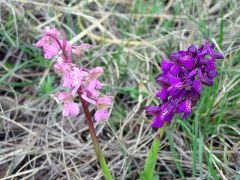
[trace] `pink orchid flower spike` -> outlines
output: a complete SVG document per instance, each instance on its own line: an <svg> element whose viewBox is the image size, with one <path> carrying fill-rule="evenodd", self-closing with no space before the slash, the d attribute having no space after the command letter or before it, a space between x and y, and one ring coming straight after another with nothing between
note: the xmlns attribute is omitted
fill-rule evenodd
<svg viewBox="0 0 240 180"><path fill-rule="evenodd" d="M66 90L66 92L62 92L57 94L58 99L63 103L63 116L73 117L78 115L80 111L79 106L74 101L75 96L79 95L83 100L94 106L96 110L95 117L95 121L100 121L108 119L109 117L108 109L112 106L112 101L111 97L107 96L102 96L100 92L102 88L102 84L99 80L100 76L104 73L104 69L101 67L96 67L92 69L88 69L84 67L80 67L72 62L72 54L76 54L78 56L82 55L83 52L92 46L84 43L78 46L71 45L69 41L67 41L65 33L57 30L56 28L52 28L46 27L44 31L43 37L34 45L40 49L42 47L45 58L50 59L54 59L54 63L53 67L55 72L62 77L62 85Z"/></svg>
<svg viewBox="0 0 240 180"><path fill-rule="evenodd" d="M43 49L44 57L47 59L53 59L54 63L53 67L55 72L62 77L62 89L65 89L65 92L58 92L55 96L59 101L63 103L63 110L62 115L68 117L74 117L78 116L80 112L80 108L77 102L73 102L77 95L81 103L86 122L87 122L94 146L97 157L106 179L111 179L111 173L106 164L106 162L100 150L98 142L91 115L89 111L89 105L94 106L96 110L94 117L97 122L102 121L108 119L110 115L108 110L112 105L112 98L108 96L102 96L100 90L102 89L102 85L99 79L99 77L103 74L104 70L102 67L96 67L92 69L88 69L85 67L80 67L72 61L72 55L77 55L79 58L83 53L83 52L92 46L88 44L83 44L76 46L71 45L69 41L67 41L65 33L59 31L55 28L46 27L44 31L43 37L35 44L35 47Z"/></svg>

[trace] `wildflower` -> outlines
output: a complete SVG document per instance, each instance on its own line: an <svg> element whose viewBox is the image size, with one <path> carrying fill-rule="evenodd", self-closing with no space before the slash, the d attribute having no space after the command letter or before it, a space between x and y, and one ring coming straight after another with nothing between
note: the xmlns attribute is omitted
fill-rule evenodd
<svg viewBox="0 0 240 180"><path fill-rule="evenodd" d="M94 115L94 117L97 122L105 120L109 118L109 112L105 109L99 109L101 110L97 110Z"/></svg>
<svg viewBox="0 0 240 180"><path fill-rule="evenodd" d="M56 41L56 39L58 39L60 32L56 29L55 28L51 29L48 27L46 27L44 31L44 36L34 45L38 48L42 47L44 52L44 56L46 59L50 59L57 55L59 53L60 47L58 43L60 42Z"/></svg>
<svg viewBox="0 0 240 180"><path fill-rule="evenodd" d="M94 117L96 121L100 121L107 120L109 117L108 109L112 106L112 98L110 96L106 96L100 97L96 99L92 98L89 98L86 93L83 93L81 97L86 101L91 104L95 105L97 109L97 110L94 115Z"/></svg>
<svg viewBox="0 0 240 180"><path fill-rule="evenodd" d="M101 67L97 67L92 69L89 71L89 77L92 79L98 79L103 73L103 68Z"/></svg>
<svg viewBox="0 0 240 180"><path fill-rule="evenodd" d="M90 44L82 44L79 46L72 46L72 53L78 55L80 57L83 52L88 49L92 47L91 46Z"/></svg>
<svg viewBox="0 0 240 180"><path fill-rule="evenodd" d="M61 92L57 94L56 93L56 98L60 101L64 103L63 112L63 116L70 117L74 117L78 115L80 111L79 107L77 103L73 102L73 97L71 93L72 92Z"/></svg>
<svg viewBox="0 0 240 180"><path fill-rule="evenodd" d="M59 101L63 102L63 116L73 117L78 115L80 111L78 104L74 102L74 99L77 94L86 101L95 106L96 110L95 117L96 121L106 120L109 116L108 110L112 104L111 98L108 96L101 96L99 91L102 87L99 77L103 74L104 71L102 67L96 67L90 70L84 67L79 67L72 62L72 54L77 54L75 55L80 56L83 52L92 46L88 44L82 44L79 46L72 46L66 38L64 33L60 33L57 29L53 28L46 27L44 33L43 37L34 45L39 48L43 48L45 58L50 59L54 58L54 63L53 67L55 72L61 76L62 76L62 87L66 88L66 92L57 93L56 96Z"/></svg>
<svg viewBox="0 0 240 180"><path fill-rule="evenodd" d="M63 116L70 117L75 117L79 114L80 110L78 104L71 101L72 102L68 102L64 103L63 114Z"/></svg>
<svg viewBox="0 0 240 180"><path fill-rule="evenodd" d="M111 107L112 105L112 97L108 96L105 96L98 98L96 102L97 107L100 109L106 109Z"/></svg>
<svg viewBox="0 0 240 180"><path fill-rule="evenodd" d="M64 72L63 79L63 87L68 88L70 88L72 92L72 96L73 94L74 96L80 87L83 80L83 78L85 78L88 74L88 73L84 71L80 68L76 67L74 67Z"/></svg>
<svg viewBox="0 0 240 180"><path fill-rule="evenodd" d="M109 118L109 112L106 110L112 106L112 98L109 96L103 96L105 97L101 97L97 99L96 103L97 111L96 111L94 116L96 121L101 121L105 120Z"/></svg>
<svg viewBox="0 0 240 180"><path fill-rule="evenodd" d="M187 51L179 51L170 55L170 61L164 60L161 62L162 74L156 78L156 82L161 86L161 90L156 93L157 98L161 99L161 103L157 106L149 106L145 108L147 114L154 116L152 123L152 127L159 128L163 126L164 122L170 122L175 114L183 114L182 119L186 119L191 113L192 107L196 104L200 97L203 85L212 86L214 82L214 78L216 77L218 73L216 69L216 59L222 59L223 55L221 53L214 51L215 45L213 44L210 45L208 41L206 41L205 45L202 45L198 48L192 44Z"/></svg>

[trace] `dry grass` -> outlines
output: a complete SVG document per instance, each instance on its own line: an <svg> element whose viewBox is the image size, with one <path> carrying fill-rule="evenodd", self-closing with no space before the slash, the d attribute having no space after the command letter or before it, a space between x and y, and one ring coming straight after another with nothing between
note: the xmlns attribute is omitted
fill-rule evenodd
<svg viewBox="0 0 240 180"><path fill-rule="evenodd" d="M99 141L112 173L116 179L138 179L138 172L143 169L144 161L152 140L156 132L149 125L150 119L146 117L143 109L145 105L156 103L154 93L158 87L154 82L154 78L160 71L159 64L162 58L167 58L171 51L185 48L192 43L201 44L207 37L217 44L218 49L227 57L219 64L220 75L214 87L205 89L201 100L190 118L183 122L177 116L171 126L167 127L167 132L162 141L156 171L156 179L234 179L240 179L240 123L239 119L240 97L240 73L239 69L240 47L240 19L239 15L240 3L236 0L216 1L212 0L206 1L169 0L164 2L151 0L147 2L139 0L133 1L110 0L68 1L58 0L54 1L18 0L13 1L1 0L0 5L0 112L0 179L104 179L98 165L89 133L83 115L73 119L63 118L61 114L61 106L52 98L51 94L58 90L59 79L51 69L51 63L43 59L41 52L33 47L45 26L55 26L65 30L72 43L77 43L81 40L94 46L81 60L75 59L78 64L90 67L98 65L105 67L105 74L102 80L105 82L105 91L114 97L114 105L112 109L111 117L108 122L95 125Z"/></svg>

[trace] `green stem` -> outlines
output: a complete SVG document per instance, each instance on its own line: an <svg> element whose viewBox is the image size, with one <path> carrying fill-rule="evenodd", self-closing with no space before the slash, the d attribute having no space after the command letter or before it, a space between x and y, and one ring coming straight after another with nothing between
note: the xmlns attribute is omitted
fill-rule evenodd
<svg viewBox="0 0 240 180"><path fill-rule="evenodd" d="M80 92L79 94L80 100L83 108L86 119L89 129L94 147L96 155L100 165L102 171L104 175L106 180L111 180L113 179L111 175L111 173L108 167L104 157L101 151L97 138L96 133L94 128L93 123L88 107L88 103L83 99L82 98Z"/></svg>
<svg viewBox="0 0 240 180"><path fill-rule="evenodd" d="M166 122L163 127L159 129L158 133L155 137L153 141L150 149L148 153L147 158L145 162L144 169L140 176L140 179L143 180L152 180L153 178L155 168L158 156L158 152L160 145L160 141L163 135L166 126Z"/></svg>

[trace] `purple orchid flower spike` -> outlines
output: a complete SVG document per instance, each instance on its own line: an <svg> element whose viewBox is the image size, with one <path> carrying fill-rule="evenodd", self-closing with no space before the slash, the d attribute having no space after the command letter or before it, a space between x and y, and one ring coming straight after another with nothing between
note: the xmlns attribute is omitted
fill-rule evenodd
<svg viewBox="0 0 240 180"><path fill-rule="evenodd" d="M200 97L202 90L202 85L211 86L214 84L214 79L218 74L216 67L216 60L225 58L220 52L214 51L215 45L206 41L206 43L198 48L194 45L192 45L185 51L180 51L170 54L170 61L164 59L161 63L162 73L156 78L156 82L163 88L156 93L156 97L161 100L159 106L148 106L145 108L147 114L154 116L151 126L155 128L161 128L165 122L171 122L175 114L183 114L182 119L186 119L190 115L192 111L192 107L196 104Z"/></svg>

